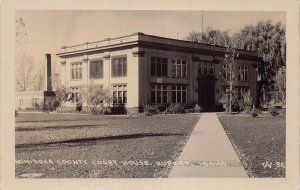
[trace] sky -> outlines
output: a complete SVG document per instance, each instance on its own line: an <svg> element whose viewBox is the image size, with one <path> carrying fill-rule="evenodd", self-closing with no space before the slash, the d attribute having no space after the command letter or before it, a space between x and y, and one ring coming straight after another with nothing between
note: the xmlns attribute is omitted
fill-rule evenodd
<svg viewBox="0 0 300 190"><path fill-rule="evenodd" d="M203 11L203 19L202 16L202 11L135 11L130 10L118 11L95 11L73 10L64 11L62 10L18 10L16 13L16 19L21 17L25 23L24 31L27 33L26 40L29 44L23 45L28 55L32 56L35 64L41 64L45 63L45 53L51 53L53 62L57 63L56 68L59 64L59 59L55 54L60 52L62 46L66 46L80 44L86 42L98 41L107 38L119 37L137 32L142 32L146 34L172 38L184 39L190 31L202 31L202 19L204 29L210 27L224 31L228 31L230 35L237 32L246 25L255 24L259 21L264 20L270 20L274 23L280 22L285 25L286 21L284 12L230 11ZM58 67L54 72L60 73Z"/></svg>

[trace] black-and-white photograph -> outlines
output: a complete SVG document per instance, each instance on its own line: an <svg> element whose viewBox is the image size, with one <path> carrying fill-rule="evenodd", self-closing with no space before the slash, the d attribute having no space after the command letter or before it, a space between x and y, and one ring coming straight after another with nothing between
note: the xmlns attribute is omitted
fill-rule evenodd
<svg viewBox="0 0 300 190"><path fill-rule="evenodd" d="M286 11L269 11L149 10L15 10L15 178L216 178L286 178Z"/></svg>
<svg viewBox="0 0 300 190"><path fill-rule="evenodd" d="M0 189L29 189L33 190L46 189L131 189L205 189L214 190L299 189L300 80L299 47L299 2L295 0L191 0L183 2L178 0L167 1L151 0L105 0L101 1L89 0L5 0L0 3L1 9L0 111L1 135L0 158Z"/></svg>

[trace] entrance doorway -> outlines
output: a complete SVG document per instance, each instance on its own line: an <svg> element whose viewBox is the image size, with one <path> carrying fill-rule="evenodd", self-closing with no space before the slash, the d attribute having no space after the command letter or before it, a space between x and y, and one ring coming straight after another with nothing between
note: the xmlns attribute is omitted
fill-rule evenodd
<svg viewBox="0 0 300 190"><path fill-rule="evenodd" d="M215 106L215 79L216 78L207 76L205 77L199 77L198 80L198 104L203 107L204 110L207 111L213 111Z"/></svg>

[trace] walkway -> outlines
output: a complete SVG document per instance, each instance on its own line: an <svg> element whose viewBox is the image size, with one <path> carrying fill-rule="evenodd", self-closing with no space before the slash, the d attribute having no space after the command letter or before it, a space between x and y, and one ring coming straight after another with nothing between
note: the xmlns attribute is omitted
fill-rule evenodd
<svg viewBox="0 0 300 190"><path fill-rule="evenodd" d="M183 150L177 161L173 163L174 165L168 177L248 177L248 176L240 161L233 148L230 141L227 136L222 126L217 117L216 113L203 113L201 116Z"/></svg>

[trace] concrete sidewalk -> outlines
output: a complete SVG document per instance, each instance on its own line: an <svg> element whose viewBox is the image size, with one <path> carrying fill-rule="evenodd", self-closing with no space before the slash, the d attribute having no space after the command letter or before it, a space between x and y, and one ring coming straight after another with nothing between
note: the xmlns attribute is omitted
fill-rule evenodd
<svg viewBox="0 0 300 190"><path fill-rule="evenodd" d="M203 113L201 116L183 150L177 161L173 163L173 167L168 177L244 177L248 177L246 172L234 150L222 126L217 117L216 113Z"/></svg>

